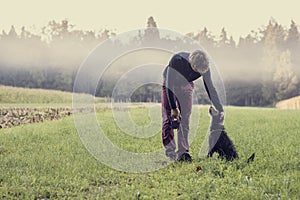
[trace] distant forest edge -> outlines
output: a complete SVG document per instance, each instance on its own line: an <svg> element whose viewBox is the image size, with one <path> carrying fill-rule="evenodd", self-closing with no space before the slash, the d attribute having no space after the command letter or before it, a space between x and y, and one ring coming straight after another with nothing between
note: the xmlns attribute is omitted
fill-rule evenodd
<svg viewBox="0 0 300 200"><path fill-rule="evenodd" d="M292 20L289 27L284 27L273 19L267 25L255 31L251 31L246 37L240 37L238 42L229 36L224 27L218 37L214 35L206 28L198 32L192 32L185 35L199 42L203 46L213 59L217 66L225 85L227 105L244 106L273 106L279 101L300 95L300 39L299 26ZM3 30L0 36L0 84L19 87L51 89L72 92L75 77L81 63L88 55L90 51L100 43L115 36L114 32L109 30L91 31L79 30L66 19L60 22L52 21L34 33L23 26L18 34L13 25L7 33ZM146 43L166 41L171 45L187 42L178 38L174 39L163 37L159 34L159 29L153 17L149 17L145 31L137 31L137 35L129 39L129 43L121 44L116 40L111 40L116 45L141 47ZM159 102L161 97L161 86L157 84L147 84L137 89L128 100L121 95L114 96L114 101ZM111 98L116 76L106 76L96 88L91 88L89 93L101 97ZM196 81L200 93L199 103L209 103L208 98L200 81Z"/></svg>

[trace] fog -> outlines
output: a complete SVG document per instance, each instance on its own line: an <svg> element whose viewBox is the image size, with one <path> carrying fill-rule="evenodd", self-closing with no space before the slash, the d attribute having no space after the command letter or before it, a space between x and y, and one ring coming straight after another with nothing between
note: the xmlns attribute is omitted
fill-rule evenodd
<svg viewBox="0 0 300 200"><path fill-rule="evenodd" d="M96 46L102 43L102 39L97 39L88 41L78 38L65 38L49 43L42 41L38 37L20 38L10 38L12 37L2 35L0 39L0 68L33 69L37 68L41 69L49 67L55 68L77 70L82 63ZM260 80L262 74L261 67L261 60L258 59L263 57L263 53L259 54L256 52L248 52L244 54L237 52L238 50L234 49L230 49L223 52L219 49L216 48L211 50L204 47L219 71L222 78L227 81L234 80L238 80L256 81ZM123 68L127 66L147 64L148 62L159 63L166 66L172 54L181 51L188 51L184 48L174 50L174 48L167 53L167 51L159 51L154 53L150 53L145 51L139 54L129 54L113 64L107 73L121 73ZM114 55L113 49L109 49L105 52L109 58L113 53ZM170 45L173 45L173 41Z"/></svg>
<svg viewBox="0 0 300 200"><path fill-rule="evenodd" d="M64 41L66 40L56 41L49 44L40 40L37 38L19 39L21 38L7 38L3 37L0 41L0 67L5 66L10 67L33 68L54 67L73 68L77 68L83 60L88 54L96 44L90 44L92 43L86 44L82 42L74 39L75 40Z"/></svg>
<svg viewBox="0 0 300 200"><path fill-rule="evenodd" d="M222 30L222 34L218 39L214 36L210 35L207 29L198 32L185 35L169 30L158 29L155 22L150 16L147 28L116 35L114 32L108 30L92 31L77 30L65 20L58 22L52 21L42 28L39 35L32 33L24 28L17 34L13 26L7 34L4 30L0 36L0 84L27 87L45 88L72 91L74 82L79 73L83 73L83 80L89 88L85 92L93 94L98 92L100 96L110 96L115 83L129 72L140 66L154 66L152 71L145 68L137 74L131 73L142 80L147 80L151 77L158 77L154 82L162 81L162 71L168 64L169 60L173 54L182 51L190 52L197 49L202 49L208 54L216 85L219 85L224 82L226 87L236 88L226 97L239 90L239 98L245 90L252 91L248 100L241 100L241 102L250 101L254 98L259 102L263 100L256 98L265 95L262 90L257 91L257 87L264 87L266 82L272 94L267 102L271 103L272 99L280 99L299 94L300 66L299 54L300 50L300 34L291 36L292 32L282 27L275 22L270 22L263 35L259 36L253 34L236 41L227 36L225 29ZM84 73L82 69L87 63L91 65ZM275 35L279 32L285 35ZM298 27L294 23L294 29Z"/></svg>

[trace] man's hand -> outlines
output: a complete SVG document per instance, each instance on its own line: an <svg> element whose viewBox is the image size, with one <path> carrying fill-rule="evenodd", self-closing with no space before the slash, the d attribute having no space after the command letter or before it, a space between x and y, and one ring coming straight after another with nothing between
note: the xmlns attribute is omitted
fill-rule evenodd
<svg viewBox="0 0 300 200"><path fill-rule="evenodd" d="M220 112L219 111L220 120L221 124L224 124L225 115L224 111Z"/></svg>
<svg viewBox="0 0 300 200"><path fill-rule="evenodd" d="M216 119L218 119L218 123L222 124L223 126L224 124L225 114L223 110L221 111L216 110L213 106L210 106L209 110L209 114Z"/></svg>
<svg viewBox="0 0 300 200"><path fill-rule="evenodd" d="M179 120L177 121L181 120L181 117L180 110L177 108L173 109L171 109L171 118L174 119Z"/></svg>

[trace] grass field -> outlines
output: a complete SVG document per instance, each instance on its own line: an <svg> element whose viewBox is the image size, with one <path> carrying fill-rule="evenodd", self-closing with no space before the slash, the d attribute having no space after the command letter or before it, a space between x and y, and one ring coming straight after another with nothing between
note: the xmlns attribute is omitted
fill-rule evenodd
<svg viewBox="0 0 300 200"><path fill-rule="evenodd" d="M240 159L229 163L219 160L216 156L210 159L199 160L197 156L208 129L209 121L206 108L201 108L200 126L197 130L197 134L191 146L191 153L194 159L194 163L173 163L162 169L154 172L139 174L126 173L114 170L98 162L84 147L76 131L73 117L69 117L55 121L50 121L0 130L0 199L275 199L300 199L300 111L288 111L272 109L226 107L226 126L228 133L236 145L240 155ZM148 139L139 139L126 135L117 128L111 110L103 110L97 114L100 125L104 125L107 136L115 144L129 151L139 152L150 151L162 147L160 132ZM149 123L148 108L132 108L130 112L133 120L140 125ZM249 165L244 162L252 152L256 153L255 161ZM156 117L161 118L160 109L156 108ZM196 171L197 166L201 166L202 170Z"/></svg>
<svg viewBox="0 0 300 200"><path fill-rule="evenodd" d="M72 93L57 91L52 90L36 89L22 88L7 86L0 85L0 103L3 104L47 104L51 103L54 104L59 103L63 103L67 104L72 102Z"/></svg>
<svg viewBox="0 0 300 200"><path fill-rule="evenodd" d="M39 89L23 88L15 87L0 85L0 107L48 107L50 106L55 107L59 107L72 106L72 98L73 92L66 92L53 90ZM95 100L96 103L101 103L105 101L105 99L96 97ZM81 95L86 96L85 93Z"/></svg>

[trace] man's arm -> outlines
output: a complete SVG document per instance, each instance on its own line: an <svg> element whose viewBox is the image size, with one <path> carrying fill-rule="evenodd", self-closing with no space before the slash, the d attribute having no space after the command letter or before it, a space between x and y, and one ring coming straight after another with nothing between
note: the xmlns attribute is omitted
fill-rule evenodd
<svg viewBox="0 0 300 200"><path fill-rule="evenodd" d="M202 75L206 91L214 107L220 112L224 112L223 107L220 101L219 97L215 88L212 81L211 76L210 70L207 71L207 72Z"/></svg>
<svg viewBox="0 0 300 200"><path fill-rule="evenodd" d="M178 73L176 69L180 68L180 67L182 64L182 59L183 59L180 55L176 54L171 58L171 59L167 68L166 79L167 94L169 102L171 109L175 109L177 108L176 103L176 99L174 93L174 87L176 83L177 79Z"/></svg>
<svg viewBox="0 0 300 200"><path fill-rule="evenodd" d="M174 119L180 120L181 119L181 115L179 109L177 107L176 102L176 98L173 92L171 91L174 91L174 76L171 75L174 73L174 69L170 69L170 67L167 68L166 79L166 89L168 102L170 106L171 110L171 118Z"/></svg>
<svg viewBox="0 0 300 200"><path fill-rule="evenodd" d="M176 109L177 106L176 105L175 96L173 92L171 91L174 91L174 80L171 80L175 78L174 77L172 74L174 74L174 69L171 69L169 65L167 68L166 79L166 86L167 92L168 102L171 108L172 109Z"/></svg>

